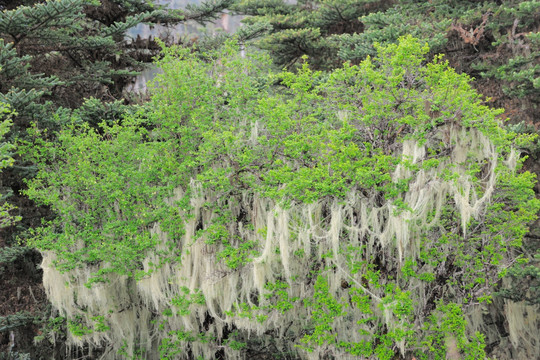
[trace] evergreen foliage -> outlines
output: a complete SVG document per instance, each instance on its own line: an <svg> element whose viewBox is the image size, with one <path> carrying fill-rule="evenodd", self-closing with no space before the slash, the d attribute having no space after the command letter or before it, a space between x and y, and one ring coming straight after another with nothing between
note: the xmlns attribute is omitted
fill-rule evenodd
<svg viewBox="0 0 540 360"><path fill-rule="evenodd" d="M482 62L477 63L472 66L482 71L481 76L486 77L492 77L503 82L505 93L511 96L524 97L540 103L540 34L538 30L538 23L540 19L540 1L522 1L517 3L512 2L503 4L496 12L493 21L486 25L486 29L492 33L495 40L491 45L497 48L498 56L485 57Z"/></svg>
<svg viewBox="0 0 540 360"><path fill-rule="evenodd" d="M471 87L468 76L454 72L440 56L426 63L427 45L407 36L397 44L375 45L378 54L355 65L349 63L329 73L316 72L304 61L298 72L268 73L268 61L259 55L242 58L238 48L230 43L219 51L196 55L179 48L166 49L150 104L114 123L103 122L98 130L77 121L57 133L55 142L47 140L46 130L36 123L22 152L40 167L37 177L29 182L27 196L52 208L59 216L35 232L30 244L44 252L44 282L52 303L67 317L72 344L107 342L108 357L149 356L159 350L161 358L239 358L266 347L286 358L330 358L341 357L391 359L397 356L445 360L453 351L468 359L485 359L484 338L472 319L490 301L499 281L516 258L528 226L540 208L532 189L536 177L520 169L522 162L516 149L534 140L534 136L516 134L501 127L497 117L502 112L488 107Z"/></svg>
<svg viewBox="0 0 540 360"><path fill-rule="evenodd" d="M245 0L237 3L235 9L243 14L250 15L243 21L248 24L265 24L271 31L257 43L258 46L271 52L277 65L282 66L290 66L298 62L303 55L308 55L316 67L339 66L341 62L337 56L339 45L331 38L345 34L361 33L365 27L359 19L363 16L375 11L384 10L391 4L387 1L359 0L344 0L322 1L301 0L294 4L286 1L278 0Z"/></svg>
<svg viewBox="0 0 540 360"><path fill-rule="evenodd" d="M0 15L0 37L4 39L2 84L6 88L1 90L4 94L11 88L28 90L32 88L40 89L44 88L53 94L55 105L70 107L80 105L83 99L92 96L103 100L118 99L122 96L123 85L141 68L141 61L150 59L153 54L147 45L125 39L125 31L141 22L166 24L189 20L208 21L217 17L216 13L222 10L230 4L230 0L219 0L206 2L199 7L192 7L185 11L167 11L146 0L112 1L76 0L56 0L30 4L3 11ZM46 73L49 77L42 79L41 73Z"/></svg>

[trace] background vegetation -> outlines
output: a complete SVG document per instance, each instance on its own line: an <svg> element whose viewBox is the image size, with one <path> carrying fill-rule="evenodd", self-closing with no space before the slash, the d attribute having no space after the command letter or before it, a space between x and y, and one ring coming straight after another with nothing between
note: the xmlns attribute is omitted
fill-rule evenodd
<svg viewBox="0 0 540 360"><path fill-rule="evenodd" d="M535 218L534 177L520 166L537 173L535 129L538 116L538 32L540 3L536 1L304 1L293 4L276 1L245 1L234 4L234 10L250 15L240 35L242 48L253 45L270 53L274 66L256 49L249 47L250 60L238 56L242 51L221 38L199 44L196 56L179 49L165 50L160 66L165 70L149 102L139 102L122 91L129 78L160 49L153 41L125 41L123 33L138 21L172 23L190 18L207 20L231 3L215 2L182 13L160 10L144 1L61 1L0 4L2 104L13 113L2 125L3 144L3 185L2 247L0 251L4 304L0 321L1 343L12 353L10 332L17 332L17 351L24 349L24 338L42 332L43 342L76 344L67 357L89 355L185 357L283 356L293 358L312 352L313 356L423 357L518 358L535 358L538 345L534 315L538 305L538 229L526 227ZM59 314L46 309L35 245L45 254L45 289ZM149 321L125 337L127 314ZM233 279L219 296L210 289L221 279ZM469 87L469 77L478 78L473 86L489 97L482 100ZM357 328L356 338L343 338L343 326ZM431 60L440 52L458 72L449 71L443 60ZM513 124L501 129L498 120L509 117ZM84 303L84 297L116 300ZM56 358L66 357L66 351L56 345ZM131 340L110 347L111 338ZM71 286L50 287L60 279ZM505 107L504 114L485 106ZM389 234L376 229L388 223ZM188 267L191 260L207 268ZM247 331L257 333L257 339L247 338ZM121 291L112 295L109 283ZM154 340L135 338L144 333ZM201 274L213 274L206 283ZM310 222L309 231L298 226Z"/></svg>

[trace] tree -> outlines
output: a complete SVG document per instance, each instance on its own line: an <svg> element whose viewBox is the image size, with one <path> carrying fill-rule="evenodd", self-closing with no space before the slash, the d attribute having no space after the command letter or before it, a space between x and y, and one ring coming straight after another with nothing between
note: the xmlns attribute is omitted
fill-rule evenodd
<svg viewBox="0 0 540 360"><path fill-rule="evenodd" d="M166 11L145 0L114 1L74 0L57 0L44 2L36 2L4 11L0 14L0 36L2 40L2 95L16 106L15 110L19 111L41 99L52 101L56 107L60 106L71 108L80 106L86 98L95 98L106 101L122 99L124 86L143 67L144 62L149 63L159 48L153 41L131 40L125 38L126 30L142 22L153 24L160 23L167 25L189 20L208 21L216 17L218 13L230 4L230 0L217 0L204 3L198 7L192 7L185 11L175 10ZM31 108L26 116L40 118L37 111Z"/></svg>
<svg viewBox="0 0 540 360"><path fill-rule="evenodd" d="M387 1L359 0L311 1L305 0L294 3L279 0L261 1L239 1L235 6L236 11L249 16L243 21L248 24L264 24L270 31L256 42L258 46L271 52L277 65L290 67L299 62L303 55L308 55L315 67L339 67L342 62L337 55L339 50L338 44L331 39L346 34L362 33L365 25L359 20L364 16L377 11L382 11L389 7L391 3Z"/></svg>
<svg viewBox="0 0 540 360"><path fill-rule="evenodd" d="M244 353L254 357L269 349L285 358L334 357L444 359L457 352L469 359L485 359L484 336L475 320L489 302L500 278L517 257L522 239L540 207L534 196L532 173L517 171L522 163L517 150L535 137L504 130L497 118L501 111L488 108L469 84L470 77L454 72L440 56L426 63L427 46L410 37L403 37L398 44L376 47L378 54L355 65L349 63L329 73L313 71L305 61L297 72L268 73L268 62L259 55L242 56L232 43L218 52L200 56L178 48L168 49L158 65L165 73L157 79L150 103L114 125L103 123L99 131L76 123L58 133L57 142L45 141L38 124L32 131L34 140L25 147L26 156L40 165L38 175L29 184L28 197L52 207L58 217L36 232L31 243L44 253L44 283L51 301L67 319L72 343L106 344L108 357L156 354L158 350L162 358L232 358Z"/></svg>

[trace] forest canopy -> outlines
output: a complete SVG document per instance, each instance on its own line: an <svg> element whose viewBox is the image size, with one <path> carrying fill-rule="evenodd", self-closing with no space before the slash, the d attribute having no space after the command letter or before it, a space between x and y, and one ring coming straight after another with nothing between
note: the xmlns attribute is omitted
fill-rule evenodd
<svg viewBox="0 0 540 360"><path fill-rule="evenodd" d="M519 261L521 241L540 207L532 189L536 176L521 169L519 151L535 137L514 133L500 125L501 110L491 109L471 86L469 76L453 71L441 55L427 60L428 45L407 35L394 44L375 46L377 54L354 65L349 63L329 72L314 71L305 57L298 72L271 72L269 59L255 50L244 57L233 40L217 51L197 53L178 47L167 48L157 64L164 72L156 79L150 101L119 120L92 127L73 114L70 125L52 135L35 123L21 152L40 169L36 177L28 181L28 197L52 208L58 216L34 231L29 244L43 251L44 284L53 305L67 318L71 344L109 344L106 351L127 356L159 354L161 358L215 358L217 353L231 360L267 347L287 358L369 357L388 360L399 354L420 359L445 359L455 351L468 360L485 358L482 324L477 320L509 266Z"/></svg>

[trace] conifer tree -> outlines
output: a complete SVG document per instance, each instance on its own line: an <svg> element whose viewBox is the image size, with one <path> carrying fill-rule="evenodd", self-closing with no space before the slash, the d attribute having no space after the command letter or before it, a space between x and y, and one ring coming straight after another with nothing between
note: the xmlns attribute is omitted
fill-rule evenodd
<svg viewBox="0 0 540 360"><path fill-rule="evenodd" d="M32 5L20 6L11 10L4 10L0 16L0 38L4 38L4 46L8 46L16 52L9 57L17 56L16 63L27 64L26 68L14 73L9 64L3 64L2 83L9 88L13 77L20 77L23 70L34 75L44 73L51 78L38 84L27 80L22 88L47 88L56 105L71 107L80 105L84 98L94 97L107 100L120 98L127 80L140 70L142 61L148 61L156 54L157 47L151 43L141 43L124 38L126 30L142 22L153 24L172 24L188 20L207 21L216 17L216 13L224 9L231 2L227 0L211 1L200 6L190 8L185 11L176 10L166 11L145 0L114 1L76 0L56 0L44 2L36 2Z"/></svg>
<svg viewBox="0 0 540 360"><path fill-rule="evenodd" d="M320 67L339 66L340 60L337 56L339 49L336 42L332 41L333 37L348 34L361 33L364 29L364 24L358 19L372 12L386 9L390 3L386 1L360 0L333 0L329 1L313 0L301 0L294 4L284 0L244 0L236 4L235 9L241 13L250 16L243 21L248 24L264 24L270 29L269 33L257 42L258 46L269 51L273 54L275 63L279 66L290 66L298 62L303 55L309 55L314 66Z"/></svg>

